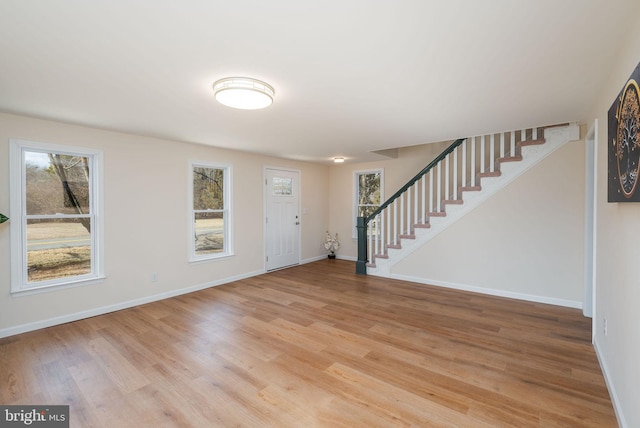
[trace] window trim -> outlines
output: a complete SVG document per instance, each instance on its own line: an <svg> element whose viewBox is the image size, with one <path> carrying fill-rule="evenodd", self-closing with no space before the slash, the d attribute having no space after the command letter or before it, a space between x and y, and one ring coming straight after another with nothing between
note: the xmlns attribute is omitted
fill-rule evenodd
<svg viewBox="0 0 640 428"><path fill-rule="evenodd" d="M99 150L76 146L72 146L15 139L9 139L10 189L11 236L10 240L11 254L11 293L15 295L27 295L102 282L105 278L104 269L104 196L103 152ZM24 154L26 151L63 154L88 157L90 164L91 173L89 186L91 194L90 203L90 217L92 217L91 246L91 273L87 274L38 282L29 284L27 276L26 244L26 195L25 162Z"/></svg>
<svg viewBox="0 0 640 428"><path fill-rule="evenodd" d="M381 203L385 201L384 194L384 168L372 168L374 169L359 170L353 171L353 208L352 206L353 213L352 217L353 221L352 226L352 238L357 240L357 228L356 226L358 213L359 187L359 176L365 174L380 173L380 199Z"/></svg>
<svg viewBox="0 0 640 428"><path fill-rule="evenodd" d="M187 246L188 262L193 263L214 260L218 260L234 256L233 235L233 229L232 182L232 165L221 163L215 163L203 161L190 161L189 164L187 202L187 214L188 230L189 236ZM224 251L219 253L200 255L195 255L195 225L193 220L195 212L193 206L194 202L193 173L195 167L218 169L223 170L223 202L224 206L223 210L224 220Z"/></svg>

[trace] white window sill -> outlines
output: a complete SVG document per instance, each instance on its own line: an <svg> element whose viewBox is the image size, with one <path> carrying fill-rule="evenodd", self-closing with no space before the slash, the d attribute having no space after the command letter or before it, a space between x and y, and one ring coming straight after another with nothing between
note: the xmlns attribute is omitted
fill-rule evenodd
<svg viewBox="0 0 640 428"><path fill-rule="evenodd" d="M225 254L220 254L218 255L205 257L195 258L189 258L188 262L193 264L193 263L197 264L198 263L213 261L222 260L234 257L236 255L233 253L223 253Z"/></svg>
<svg viewBox="0 0 640 428"><path fill-rule="evenodd" d="M44 293L54 291L71 288L96 284L104 282L107 276L98 276L89 278L76 280L55 284L49 284L38 286L32 286L27 288L10 291L12 296L19 297Z"/></svg>

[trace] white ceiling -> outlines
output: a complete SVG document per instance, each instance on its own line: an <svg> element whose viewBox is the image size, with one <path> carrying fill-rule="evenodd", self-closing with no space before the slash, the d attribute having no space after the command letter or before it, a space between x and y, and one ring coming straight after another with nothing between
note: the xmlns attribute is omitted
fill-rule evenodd
<svg viewBox="0 0 640 428"><path fill-rule="evenodd" d="M371 151L446 140L468 135L586 119L627 31L638 22L639 0L268 0L125 0L0 0L0 110L103 128L317 162L328 162L335 156L345 156L349 162L376 159ZM234 110L216 103L210 86L216 79L232 76L250 76L270 83L276 90L275 103L269 109L254 111Z"/></svg>

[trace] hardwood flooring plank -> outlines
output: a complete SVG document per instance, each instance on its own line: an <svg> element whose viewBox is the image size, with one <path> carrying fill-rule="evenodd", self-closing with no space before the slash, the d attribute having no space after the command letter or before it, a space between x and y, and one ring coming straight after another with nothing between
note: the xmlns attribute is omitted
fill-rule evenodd
<svg viewBox="0 0 640 428"><path fill-rule="evenodd" d="M340 363L336 363L326 370L331 375L343 382L357 387L358 395L363 393L359 391L368 391L366 402L370 405L375 405L381 410L383 414L388 415L388 422L393 424L403 420L408 425L419 425L425 421L444 426L453 426L468 422L466 415L466 409L459 411L446 407L407 391L403 388L399 388Z"/></svg>
<svg viewBox="0 0 640 428"><path fill-rule="evenodd" d="M205 415L208 415L209 426L214 427L248 427L273 426L276 420L265 417L260 413L254 410L252 406L229 395L225 390L224 386L212 380L206 375L195 380L189 385L191 390L195 393L195 399Z"/></svg>
<svg viewBox="0 0 640 428"><path fill-rule="evenodd" d="M618 424L591 341L591 322L577 310L381 278L355 275L352 261L323 260L92 318L6 338L0 340L0 403L5 404L70 404L71 427L367 427L374 426L511 427L614 427Z"/></svg>
<svg viewBox="0 0 640 428"><path fill-rule="evenodd" d="M81 405L76 401L69 405L74 420L79 417L84 422L78 426L105 426L108 422L117 425L126 424L129 417L135 410L117 385L113 382L96 361L87 361L74 365L68 369L83 398ZM141 415L136 415L136 420Z"/></svg>
<svg viewBox="0 0 640 428"><path fill-rule="evenodd" d="M278 340L290 347L294 347L299 346L317 352L325 348L326 345L303 335L289 328L283 328L271 322L267 322L251 317L253 316L248 316L242 319L242 323L244 328L252 330L255 332L263 332L274 339Z"/></svg>

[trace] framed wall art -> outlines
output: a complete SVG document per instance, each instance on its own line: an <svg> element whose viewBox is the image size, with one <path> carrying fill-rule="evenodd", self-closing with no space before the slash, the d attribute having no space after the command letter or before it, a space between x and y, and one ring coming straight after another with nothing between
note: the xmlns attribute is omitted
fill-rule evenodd
<svg viewBox="0 0 640 428"><path fill-rule="evenodd" d="M640 64L638 64L609 109L608 114L608 202L640 202L640 188L638 184L640 171L640 104L639 100Z"/></svg>

